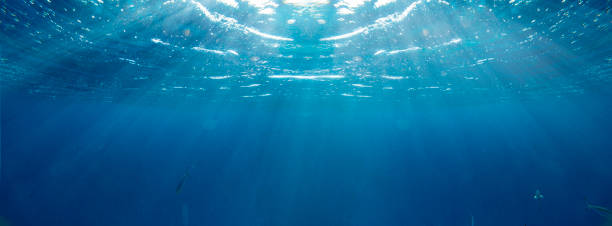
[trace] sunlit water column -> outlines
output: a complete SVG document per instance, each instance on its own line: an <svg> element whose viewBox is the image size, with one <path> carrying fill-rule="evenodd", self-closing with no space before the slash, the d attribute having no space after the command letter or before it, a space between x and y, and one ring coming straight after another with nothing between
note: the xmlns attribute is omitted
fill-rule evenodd
<svg viewBox="0 0 612 226"><path fill-rule="evenodd" d="M2 115L2 106L1 102L2 98L2 87L0 84L0 186L2 183L2 119L1 121Z"/></svg>
<svg viewBox="0 0 612 226"><path fill-rule="evenodd" d="M186 203L183 203L182 206L181 211L183 226L188 226L189 224L189 215L188 211L189 211L188 207Z"/></svg>

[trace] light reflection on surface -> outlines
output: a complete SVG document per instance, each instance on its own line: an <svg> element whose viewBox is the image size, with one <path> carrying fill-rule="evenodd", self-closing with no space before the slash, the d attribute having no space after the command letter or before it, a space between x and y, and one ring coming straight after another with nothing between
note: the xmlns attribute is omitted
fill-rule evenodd
<svg viewBox="0 0 612 226"><path fill-rule="evenodd" d="M605 73L612 63L609 48L611 16L604 3L586 1L550 3L527 1L494 1L490 4L439 1L347 0L336 1L318 0L251 1L245 0L138 2L109 1L66 1L61 3L41 1L27 1L2 5L0 25L4 35L0 60L5 85L25 88L33 94L50 95L86 91L83 95L108 96L116 90L141 90L147 95L198 95L207 98L216 90L255 84L261 93L283 96L299 96L302 90L320 89L309 93L342 96L356 86L350 84L379 84L362 94L382 99L407 99L426 96L466 95L476 97L489 92L492 99L502 99L514 95L527 95L531 92L544 92L558 96L579 94L593 85L610 84L610 74ZM330 86L285 86L273 81L282 79L301 80L325 80ZM236 97L249 96L234 88L232 95ZM180 92L157 92L183 86ZM426 87L441 87L438 93L433 93Z"/></svg>

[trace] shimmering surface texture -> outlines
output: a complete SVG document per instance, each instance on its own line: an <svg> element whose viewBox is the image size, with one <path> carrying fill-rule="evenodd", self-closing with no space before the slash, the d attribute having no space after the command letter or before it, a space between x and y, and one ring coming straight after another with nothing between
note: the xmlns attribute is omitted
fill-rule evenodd
<svg viewBox="0 0 612 226"><path fill-rule="evenodd" d="M493 225L602 225L612 218L587 208L584 199L601 206L612 207L612 133L611 113L612 23L611 1L528 0L486 1L405 0L170 0L166 1L56 0L0 0L0 79L2 91L2 148L0 158L0 220L15 225ZM544 198L533 199L538 189Z"/></svg>
<svg viewBox="0 0 612 226"><path fill-rule="evenodd" d="M604 87L610 84L610 2L606 1L456 1L369 1L363 0L282 2L271 1L189 1L3 1L0 26L3 32L1 59L3 83L46 95L81 94L90 98L117 100L127 96L145 96L153 99L164 96L204 100L224 100L256 97L279 98L337 98L352 99L371 97L381 101L393 101L432 96L439 97L509 99L514 96L525 97L546 95L561 96L583 93L584 89ZM323 82L303 83L300 79L309 79Z"/></svg>

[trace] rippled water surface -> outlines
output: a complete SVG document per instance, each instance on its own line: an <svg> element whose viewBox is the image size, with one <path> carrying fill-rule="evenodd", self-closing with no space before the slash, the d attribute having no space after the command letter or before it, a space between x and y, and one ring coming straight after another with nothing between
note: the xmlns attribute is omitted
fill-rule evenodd
<svg viewBox="0 0 612 226"><path fill-rule="evenodd" d="M112 101L132 96L145 96L153 99L164 96L205 100L239 100L243 98L338 98L349 99L370 98L381 101L393 101L427 97L443 97L504 99L545 95L562 96L579 94L589 89L598 89L610 85L610 32L611 18L609 1L545 1L523 0L500 1L384 0L285 0L247 0L93 1L51 1L2 1L0 14L3 39L0 55L4 86L18 87L32 93L51 96L73 94Z"/></svg>

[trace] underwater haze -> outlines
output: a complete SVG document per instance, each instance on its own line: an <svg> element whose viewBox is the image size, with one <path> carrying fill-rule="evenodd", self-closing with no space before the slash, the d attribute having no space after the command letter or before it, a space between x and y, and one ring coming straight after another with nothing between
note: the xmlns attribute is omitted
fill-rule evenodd
<svg viewBox="0 0 612 226"><path fill-rule="evenodd" d="M267 225L500 226L612 226L612 114L612 0L601 0L150 0L0 0L0 145L0 226L129 226Z"/></svg>

